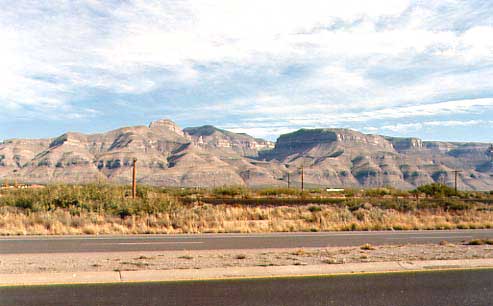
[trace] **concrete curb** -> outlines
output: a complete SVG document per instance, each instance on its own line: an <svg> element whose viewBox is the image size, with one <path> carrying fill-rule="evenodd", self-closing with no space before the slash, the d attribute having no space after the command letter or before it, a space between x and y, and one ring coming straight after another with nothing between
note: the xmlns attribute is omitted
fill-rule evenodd
<svg viewBox="0 0 493 306"><path fill-rule="evenodd" d="M73 273L40 273L18 274L0 274L0 286L52 285L57 284L89 284L135 282L163 282L209 280L220 279L262 278L285 277L321 276L362 273L374 273L422 271L461 269L493 268L493 259L468 259L466 260L441 260L419 261L391 262L355 263L347 264L334 264L299 266L237 267L202 269L180 270L155 270L121 271L85 272Z"/></svg>
<svg viewBox="0 0 493 306"><path fill-rule="evenodd" d="M15 274L0 274L0 286L10 286L33 285L56 284L71 284L109 283L115 283L121 281L119 273L112 271L104 271L100 272L82 272L72 273L68 272L54 273L37 273Z"/></svg>

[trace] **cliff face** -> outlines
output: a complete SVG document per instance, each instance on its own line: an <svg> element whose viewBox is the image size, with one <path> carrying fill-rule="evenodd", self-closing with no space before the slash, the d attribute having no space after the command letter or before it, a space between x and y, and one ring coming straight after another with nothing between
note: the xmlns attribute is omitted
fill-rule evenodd
<svg viewBox="0 0 493 306"><path fill-rule="evenodd" d="M304 167L305 177L309 181L318 185L331 186L371 187L380 186L392 186L400 188L412 188L426 183L441 182L452 185L454 177L452 170L461 170L459 177L459 188L468 189L490 190L493 186L493 167L487 154L489 144L479 143L429 142L415 138L401 138L370 135L347 129L319 129L301 130L280 136L274 149L260 156L272 162L276 160L290 169Z"/></svg>
<svg viewBox="0 0 493 306"><path fill-rule="evenodd" d="M358 187L392 186L400 188L410 188L427 183L436 182L453 183L452 170L461 170L459 177L459 188L466 189L493 190L493 169L488 152L489 144L475 143L429 142L414 138L399 138L365 134L346 129L304 129L280 136L275 144L243 134L234 133L209 126L182 129L173 122L165 119L153 122L148 126L127 127L105 133L88 135L77 133L67 133L55 138L32 140L7 140L0 144L0 179L15 180L28 183L76 183L101 182L129 183L131 178L131 165L134 158L138 158L138 180L142 183L160 186L190 186L209 187L227 185L265 186L269 185L286 186L288 174L293 186L299 185L301 167L303 167L307 186Z"/></svg>
<svg viewBox="0 0 493 306"><path fill-rule="evenodd" d="M186 128L184 131L189 137L193 143L195 145L205 149L214 150L227 155L238 155L246 157L256 157L260 151L272 149L274 147L274 143L265 140L253 138L251 135L234 133L216 128L207 124L206 126Z"/></svg>

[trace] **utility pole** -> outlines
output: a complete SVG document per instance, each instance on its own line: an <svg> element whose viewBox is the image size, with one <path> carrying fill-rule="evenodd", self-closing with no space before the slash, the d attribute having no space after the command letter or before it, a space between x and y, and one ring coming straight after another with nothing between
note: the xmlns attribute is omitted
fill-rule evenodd
<svg viewBox="0 0 493 306"><path fill-rule="evenodd" d="M133 160L133 168L132 185L132 198L134 199L136 198L137 188L136 190L137 185L136 176L136 168L137 160L135 157Z"/></svg>
<svg viewBox="0 0 493 306"><path fill-rule="evenodd" d="M304 168L302 165L301 170L301 189L303 193L304 190Z"/></svg>
<svg viewBox="0 0 493 306"><path fill-rule="evenodd" d="M288 171L287 176L287 188L290 189L290 174Z"/></svg>
<svg viewBox="0 0 493 306"><path fill-rule="evenodd" d="M454 183L454 187L456 194L458 190L458 173L463 172L459 170L455 170L451 172L455 173L454 174L454 178L455 178Z"/></svg>

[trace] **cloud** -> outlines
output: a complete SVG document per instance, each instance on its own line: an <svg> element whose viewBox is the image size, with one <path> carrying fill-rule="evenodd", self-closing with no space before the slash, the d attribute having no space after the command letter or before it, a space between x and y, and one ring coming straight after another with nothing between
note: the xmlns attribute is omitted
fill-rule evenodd
<svg viewBox="0 0 493 306"><path fill-rule="evenodd" d="M444 127L464 127L485 125L487 126L493 124L493 121L487 120L469 120L465 121L451 120L445 120L441 121L430 121L411 123L407 123L391 125L387 125L379 127L369 128L375 131L389 131L395 133L407 133L411 130L415 131L420 130L425 128Z"/></svg>
<svg viewBox="0 0 493 306"><path fill-rule="evenodd" d="M493 42L493 8L482 1L473 1L348 0L343 2L316 0L297 1L281 0L264 1L220 0L146 1L142 0L116 1L80 0L51 2L16 1L0 11L0 82L0 117L5 118L26 118L46 117L62 120L92 117L108 122L114 116L105 111L110 101L126 101L119 111L127 115L139 111L179 118L189 125L203 121L263 136L297 128L336 125L370 125L372 120L383 120L382 126L393 126L392 120L408 120L419 117L450 116L450 121L459 121L456 116L467 114L478 116L470 120L483 120L484 112L490 109L493 96Z"/></svg>
<svg viewBox="0 0 493 306"><path fill-rule="evenodd" d="M338 126L343 127L353 127L357 125L369 132L386 131L402 132L410 128L417 130L426 127L469 126L480 124L491 124L493 121L481 120L453 120L439 121L429 120L425 122L402 123L377 127L370 127L362 125L366 122L378 121L382 122L400 120L405 119L409 121L421 120L438 116L452 116L460 114L473 114L487 110L493 110L493 98L484 99L468 99L409 106L390 107L367 111L325 110L321 107L308 113L302 112L302 108L298 109L288 108L290 112L289 116L282 118L276 117L276 114L284 114L285 110L275 113L276 106L270 106L267 113L260 113L254 118L246 117L245 121L240 123L228 123L223 127L234 130L250 131L253 135L270 138L279 131L285 132L294 130L298 128L318 128ZM283 108L282 102L276 101L277 108Z"/></svg>

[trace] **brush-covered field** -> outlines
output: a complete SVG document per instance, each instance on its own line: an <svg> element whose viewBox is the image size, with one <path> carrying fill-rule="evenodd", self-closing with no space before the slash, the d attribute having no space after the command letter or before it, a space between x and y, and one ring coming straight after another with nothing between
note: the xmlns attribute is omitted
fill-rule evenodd
<svg viewBox="0 0 493 306"><path fill-rule="evenodd" d="M443 229L493 228L493 195L489 192L457 192L446 186L435 184L423 186L414 191L404 191L387 188L360 190L346 190L340 193L331 193L321 190L302 191L295 189L247 189L239 187L228 187L213 189L173 189L146 187L138 187L137 198L132 200L130 188L125 186L96 185L55 185L32 189L22 189L8 188L0 190L0 235L51 234L122 234L250 232L317 231Z"/></svg>

